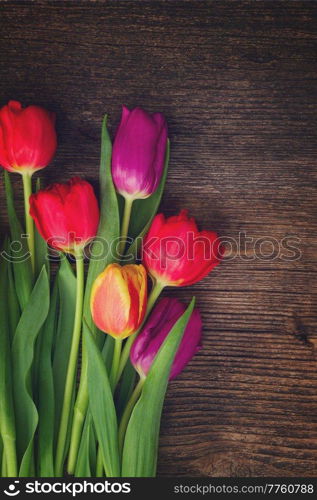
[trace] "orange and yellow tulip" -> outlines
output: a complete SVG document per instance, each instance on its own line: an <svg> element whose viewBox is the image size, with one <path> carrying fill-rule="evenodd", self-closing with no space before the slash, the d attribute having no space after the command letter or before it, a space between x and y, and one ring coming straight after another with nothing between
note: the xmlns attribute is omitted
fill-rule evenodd
<svg viewBox="0 0 317 500"><path fill-rule="evenodd" d="M131 264L123 266L116 264L109 264L102 273L98 276L93 285L91 296L91 312L94 322L99 329L118 339L123 339L135 333L140 326L144 318L147 302L147 276L146 271L143 265L139 265Z"/></svg>

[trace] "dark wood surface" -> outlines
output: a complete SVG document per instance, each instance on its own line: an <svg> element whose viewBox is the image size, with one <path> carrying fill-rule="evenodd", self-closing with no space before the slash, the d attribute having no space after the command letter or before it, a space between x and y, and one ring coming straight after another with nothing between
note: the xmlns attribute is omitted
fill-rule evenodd
<svg viewBox="0 0 317 500"><path fill-rule="evenodd" d="M316 96L317 3L308 1L233 1L113 1L1 2L0 89L1 105L11 98L42 105L56 111L60 147L53 165L42 172L46 181L63 180L77 173L97 182L100 126L103 113L108 112L112 134L118 122L122 104L164 112L168 120L172 147L170 170L162 208L168 216L187 206L203 228L215 229L223 236L237 238L240 231L252 238L273 237L279 242L290 235L299 238L300 259L291 261L279 254L273 259L253 258L252 243L241 256L225 262L201 283L188 288L168 290L169 294L188 301L195 294L204 319L204 348L182 374L170 386L164 411L158 472L162 475L235 476L311 476L317 474L317 443L316 280ZM1 185L1 225L6 224L3 193ZM19 178L15 178L17 193L22 204ZM270 252L269 243L261 249Z"/></svg>

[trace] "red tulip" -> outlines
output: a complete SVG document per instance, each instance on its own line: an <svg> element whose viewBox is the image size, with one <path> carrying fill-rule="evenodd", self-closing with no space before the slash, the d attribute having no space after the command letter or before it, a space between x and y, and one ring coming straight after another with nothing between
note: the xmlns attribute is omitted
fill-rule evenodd
<svg viewBox="0 0 317 500"><path fill-rule="evenodd" d="M198 231L196 223L193 218L188 218L186 210L182 210L178 216L173 216L166 219L163 214L158 214L154 219L150 229L143 243L143 263L153 278L163 286L184 286L192 284L202 279L220 262L223 252L223 250L216 233L209 231Z"/></svg>
<svg viewBox="0 0 317 500"><path fill-rule="evenodd" d="M137 265L133 264L123 266L115 263L108 265L102 273L98 276L93 285L91 295L91 311L94 322L100 330L113 336L114 338L123 339L133 334L138 329L142 322L146 311L147 299L147 278L146 271L143 265Z"/></svg>
<svg viewBox="0 0 317 500"><path fill-rule="evenodd" d="M75 254L82 249L90 240L96 236L99 222L99 212L98 203L92 187L88 182L77 177L73 177L68 183L62 184L54 184L47 188L39 191L30 197L30 213L34 220L37 228L42 237L54 248L61 250L67 253Z"/></svg>
<svg viewBox="0 0 317 500"><path fill-rule="evenodd" d="M32 173L47 166L52 159L56 151L57 143L55 128L55 114L37 106L29 106L23 109L21 105L18 101L11 101L0 109L0 165L7 170L11 172L23 173L26 172Z"/></svg>

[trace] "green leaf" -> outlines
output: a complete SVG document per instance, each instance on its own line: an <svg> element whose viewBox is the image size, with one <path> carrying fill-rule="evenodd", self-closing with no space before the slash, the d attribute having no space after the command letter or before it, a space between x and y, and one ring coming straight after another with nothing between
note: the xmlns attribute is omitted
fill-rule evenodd
<svg viewBox="0 0 317 500"><path fill-rule="evenodd" d="M35 275L37 278L42 268L44 264L49 276L49 268L48 249L46 241L42 237L39 233L37 229L36 224L34 228L35 238ZM36 191L40 191L40 178L37 178L36 187Z"/></svg>
<svg viewBox="0 0 317 500"><path fill-rule="evenodd" d="M119 459L117 418L111 389L106 368L99 349L89 328L87 327L84 332L86 345L88 361L88 371L89 407L93 420L97 437L102 454L104 466L107 477L116 477L120 476L120 463Z"/></svg>
<svg viewBox="0 0 317 500"><path fill-rule="evenodd" d="M117 241L120 235L120 218L118 202L118 198L113 184L111 170L111 159L112 147L110 137L107 128L107 115L105 115L102 125L101 142L101 154L99 178L100 190L100 219L97 237L91 247L91 256L86 283L83 311L83 316L86 320L83 324L83 348L80 385L82 398L76 401L75 409L82 417L87 411L88 402L87 371L87 358L85 344L86 340L87 328L93 333L99 349L101 350L106 338L105 334L97 329L92 319L90 309L90 303L91 289L94 282L97 277L109 263L118 260L115 250L112 243Z"/></svg>
<svg viewBox="0 0 317 500"><path fill-rule="evenodd" d="M11 341L12 341L17 325L19 321L21 312L20 313L20 308L18 299L15 288L14 278L13 274L12 263L10 263L7 268L8 285L7 289L8 299L8 317L9 323L10 337Z"/></svg>
<svg viewBox="0 0 317 500"><path fill-rule="evenodd" d="M0 472L0 477L6 477L6 472L5 467L3 467L5 463L6 459L4 454L3 443L1 435L1 431L0 434Z"/></svg>
<svg viewBox="0 0 317 500"><path fill-rule="evenodd" d="M8 172L4 171L5 188L7 204L8 215L12 240L11 247L8 258L13 262L13 266L16 291L20 305L22 311L28 302L32 289L33 280L30 255L28 249L27 240L24 233L25 233L17 217L14 205L12 186Z"/></svg>
<svg viewBox="0 0 317 500"><path fill-rule="evenodd" d="M91 474L94 478L96 475L97 451L97 441L93 423L91 414L89 413L86 418L88 419L87 425L89 429L89 457Z"/></svg>
<svg viewBox="0 0 317 500"><path fill-rule="evenodd" d="M14 337L12 347L13 373L14 399L16 420L17 442L18 457L21 462L19 474L22 477L28 477L34 474L33 443L38 423L38 413L33 400L31 382L31 371L34 354L34 345L38 334L47 316L49 308L49 298L50 294L48 278L45 268L43 267L18 324Z"/></svg>
<svg viewBox="0 0 317 500"><path fill-rule="evenodd" d="M53 340L57 326L58 314L58 287L56 278L53 288L48 316L38 338L39 353L38 362L38 370L39 374L38 379L38 404L39 422L38 445L38 477L54 477L54 462L53 458L54 452L54 432L55 412L54 387L52 357Z"/></svg>
<svg viewBox="0 0 317 500"><path fill-rule="evenodd" d="M131 263L135 261L139 252L142 239L148 231L160 204L164 189L167 176L170 153L170 144L168 140L167 144L163 174L159 185L156 191L149 197L143 200L135 200L133 203L129 229L129 237L134 239L133 243L130 246L124 259L124 263Z"/></svg>
<svg viewBox="0 0 317 500"><path fill-rule="evenodd" d="M96 439L90 410L89 408L86 416L78 454L78 458L75 473L76 477L91 477L96 466ZM110 372L112 362L114 347L114 339L109 335L102 334L105 336L105 340L103 348L101 352L102 358L108 374Z"/></svg>
<svg viewBox="0 0 317 500"><path fill-rule="evenodd" d="M54 442L57 437L63 402L66 376L71 345L76 303L76 278L70 264L65 256L63 255L57 277L59 300L59 311L57 329L56 333L53 357L53 370L55 401L55 437Z"/></svg>
<svg viewBox="0 0 317 500"><path fill-rule="evenodd" d="M110 137L107 128L107 115L105 115L102 125L101 144L101 154L99 178L100 190L100 220L97 237L93 243L91 249L91 256L86 283L83 311L83 316L86 320L83 324L83 349L81 373L81 382L82 394L87 395L88 390L87 375L87 360L85 344L86 342L87 327L93 333L98 347L101 350L107 338L105 334L99 331L92 320L90 308L90 303L91 289L94 282L97 277L109 263L117 260L115 249L113 249L113 242L117 241L120 235L120 218L117 194L113 184L111 170L111 159L112 147ZM107 340L104 353L105 363L109 358L109 354L111 354L112 341ZM88 398L79 402L81 415L87 412ZM81 445L88 447L87 441ZM91 431L88 436L92 436ZM88 433L85 436L87 439Z"/></svg>
<svg viewBox="0 0 317 500"><path fill-rule="evenodd" d="M1 279L0 282L0 428L3 446L1 453L3 454L3 459L2 463L4 468L3 472L13 477L17 475L17 465L15 444L16 438L14 410L12 392L12 371L10 337L10 329L8 313L8 283L5 279ZM0 276L5 276L11 263L1 257L0 264Z"/></svg>
<svg viewBox="0 0 317 500"><path fill-rule="evenodd" d="M8 477L7 469L6 458L4 451L5 450L2 450L2 454L1 469L1 477Z"/></svg>
<svg viewBox="0 0 317 500"><path fill-rule="evenodd" d="M50 269L48 255L48 248L45 240L39 234L35 225L34 229L35 243L35 265L34 274L36 280L44 265L45 267L49 278L50 275ZM39 334L38 338L35 345L35 350L32 373L34 392L34 401L37 407L38 406L39 380L40 373L39 366L41 362L40 357L40 340L41 334ZM37 192L40 188L40 180L38 177L36 185Z"/></svg>
<svg viewBox="0 0 317 500"><path fill-rule="evenodd" d="M170 371L173 361L187 324L194 307L195 299L193 298L190 304L184 313L176 323L162 345L154 361L145 381L140 399L135 406L130 419L127 430L124 444L122 470L122 477L154 477L156 473L157 457L161 415Z"/></svg>
<svg viewBox="0 0 317 500"><path fill-rule="evenodd" d="M115 341L113 337L109 335L104 334L105 336L105 340L104 345L102 351L102 357L107 370L107 373L110 373L112 363L114 348Z"/></svg>
<svg viewBox="0 0 317 500"><path fill-rule="evenodd" d="M96 466L96 445L97 445L91 413L88 407L80 443L80 447L78 452L78 456L75 473L75 477L91 477ZM104 334L105 340L101 353L102 358L108 374L111 368L114 348L114 339L109 335Z"/></svg>
<svg viewBox="0 0 317 500"><path fill-rule="evenodd" d="M136 379L136 372L134 368L129 359L128 360L123 373L119 391L118 399L116 404L118 417L121 417L126 405L129 400L134 388Z"/></svg>
<svg viewBox="0 0 317 500"><path fill-rule="evenodd" d="M117 255L113 243L117 241L120 235L120 219L117 194L112 180L111 167L111 157L112 149L111 140L107 128L107 115L105 115L102 125L101 144L101 154L99 180L100 188L100 220L97 237L91 248L91 258L89 266L85 292L83 317L85 317L89 327L95 334L97 330L92 320L90 310L90 298L92 285L97 277L104 269L108 264L117 260ZM102 345L106 336L102 333L99 339L99 345Z"/></svg>
<svg viewBox="0 0 317 500"><path fill-rule="evenodd" d="M94 433L92 417L90 412L88 412L86 417L81 440L75 472L75 477L91 477L95 474L91 471L95 471L96 459L96 441Z"/></svg>

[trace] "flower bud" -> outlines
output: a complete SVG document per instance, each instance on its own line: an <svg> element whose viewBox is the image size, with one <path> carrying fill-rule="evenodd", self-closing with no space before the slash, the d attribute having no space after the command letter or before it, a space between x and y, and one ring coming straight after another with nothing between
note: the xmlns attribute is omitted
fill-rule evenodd
<svg viewBox="0 0 317 500"><path fill-rule="evenodd" d="M123 107L121 121L117 131L113 146L112 161L112 174L114 183L118 192L127 198L134 199L144 199L151 195L157 188L163 172L167 140L167 125L164 116L160 113L150 114L140 108L136 108L130 111L127 107Z"/></svg>
<svg viewBox="0 0 317 500"><path fill-rule="evenodd" d="M144 318L147 302L147 276L145 268L141 265L134 264L122 266L115 263L108 265L102 273L98 276L93 285L91 296L91 313L95 324L102 331L111 335L115 338L123 339L133 334L139 328Z"/></svg>
<svg viewBox="0 0 317 500"><path fill-rule="evenodd" d="M130 358L131 362L142 378L146 377L159 350L164 341L176 322L185 311L186 307L179 300L172 298L163 298L157 303L144 327L137 337L132 346L130 354ZM199 311L196 307L193 311L185 330L183 337L174 359L169 378L170 380L176 377L183 369L201 347L202 322Z"/></svg>

